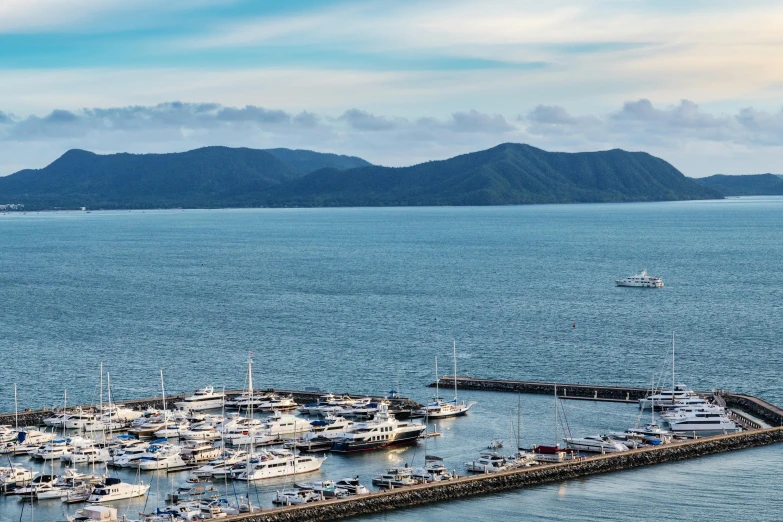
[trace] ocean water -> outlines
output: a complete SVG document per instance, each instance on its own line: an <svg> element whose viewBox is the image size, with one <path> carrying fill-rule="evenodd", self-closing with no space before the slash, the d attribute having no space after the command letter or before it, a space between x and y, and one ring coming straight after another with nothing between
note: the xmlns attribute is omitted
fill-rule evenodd
<svg viewBox="0 0 783 522"><path fill-rule="evenodd" d="M160 394L158 371L163 368L167 392L189 391L206 385L243 387L247 355L254 352L256 386L380 393L394 387L421 401L429 397L435 356L439 357L441 373L451 373L451 343L457 341L459 374L481 377L644 386L670 372L671 331L675 331L677 380L699 389L725 388L755 394L780 405L783 401L779 373L783 356L783 288L778 277L783 259L783 198L766 197L693 202L464 208L306 209L0 214L0 354L0 411L13 411L13 382L18 384L20 408L59 404L67 388L70 403L97 401L99 362L111 375L113 397L129 399ZM779 448L768 448L386 515L391 519L438 520L459 515L477 520L498 516L569 521L587 512L592 519L621 520L655 513L658 519L775 519L782 497L768 478L780 468ZM493 438L481 428L492 417L492 430L507 432L509 396L481 393L477 410L460 428L463 434L438 441L456 466ZM567 407L588 412L574 426L583 431L626 427L636 412L581 403ZM659 290L616 288L613 280L645 269L663 278L667 287ZM549 418L529 415L530 437L552 437ZM699 508L740 487L746 499L724 503L725 511ZM546 412L551 404L542 397L524 397L523 410ZM335 465L324 472L347 474L357 463ZM384 462L370 456L366 472Z"/></svg>

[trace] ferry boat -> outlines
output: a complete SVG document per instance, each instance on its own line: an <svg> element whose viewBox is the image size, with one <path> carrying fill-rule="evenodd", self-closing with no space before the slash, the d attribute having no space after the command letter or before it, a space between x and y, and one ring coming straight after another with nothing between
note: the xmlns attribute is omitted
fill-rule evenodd
<svg viewBox="0 0 783 522"><path fill-rule="evenodd" d="M397 420L393 414L389 413L386 405L381 405L378 412L372 420L354 424L353 431L346 433L342 436L334 439L332 451L341 453L361 451L378 449L415 443L427 427L423 424Z"/></svg>
<svg viewBox="0 0 783 522"><path fill-rule="evenodd" d="M191 396L187 397L182 401L174 403L178 408L192 410L201 410L216 409L221 407L225 399L224 393L215 392L213 386L207 386L202 390L198 390Z"/></svg>
<svg viewBox="0 0 783 522"><path fill-rule="evenodd" d="M664 288L664 283L660 277L650 276L645 269L639 274L616 280L616 285L624 287L634 287L657 288Z"/></svg>

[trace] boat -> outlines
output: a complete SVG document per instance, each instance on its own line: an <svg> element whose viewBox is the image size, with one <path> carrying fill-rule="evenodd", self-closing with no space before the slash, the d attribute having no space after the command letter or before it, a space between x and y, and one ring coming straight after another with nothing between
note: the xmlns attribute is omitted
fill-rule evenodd
<svg viewBox="0 0 783 522"><path fill-rule="evenodd" d="M52 488L57 477L54 475L38 475L24 487L14 490L13 494L19 496L24 499L32 499L36 498L36 492L39 490L47 490Z"/></svg>
<svg viewBox="0 0 783 522"><path fill-rule="evenodd" d="M261 454L255 459L251 459L249 470L246 465L244 471L234 475L234 479L242 481L254 481L283 476L313 472L319 470L327 457L301 456L286 450L272 450Z"/></svg>
<svg viewBox="0 0 783 522"><path fill-rule="evenodd" d="M297 409L299 406L291 396L272 396L261 402L257 407L258 411L284 411Z"/></svg>
<svg viewBox="0 0 783 522"><path fill-rule="evenodd" d="M63 427L64 423L69 419L72 414L68 412L63 412L61 413L57 413L49 417L43 419L44 425L48 427Z"/></svg>
<svg viewBox="0 0 783 522"><path fill-rule="evenodd" d="M180 432L180 439L188 440L214 441L220 439L222 435L213 424L206 422L193 426L186 430Z"/></svg>
<svg viewBox="0 0 783 522"><path fill-rule="evenodd" d="M647 270L645 269L639 274L616 280L616 285L620 287L634 287L657 288L663 288L664 284L662 278L648 275Z"/></svg>
<svg viewBox="0 0 783 522"><path fill-rule="evenodd" d="M352 495L364 495L369 494L369 489L364 486L360 484L358 476L351 478L345 478L340 480L336 482L335 486L339 488L343 489L347 491Z"/></svg>
<svg viewBox="0 0 783 522"><path fill-rule="evenodd" d="M355 424L352 431L334 439L332 450L334 452L344 453L379 449L415 443L427 427L420 423L397 420L393 414L389 413L387 405L381 405L378 412L372 420Z"/></svg>
<svg viewBox="0 0 783 522"><path fill-rule="evenodd" d="M7 467L0 467L0 490L6 491L13 487L24 485L33 480L38 473L37 471L28 470L18 463L10 463L11 465Z"/></svg>
<svg viewBox="0 0 783 522"><path fill-rule="evenodd" d="M30 454L33 458L41 460L50 460L59 459L70 454L76 445L84 444L88 444L91 442L79 437L71 437L73 438L55 439L37 449L30 452Z"/></svg>
<svg viewBox="0 0 783 522"><path fill-rule="evenodd" d="M101 462L106 462L111 458L108 449L103 448L99 448L91 444L87 445L81 445L74 447L71 453L62 456L60 460L74 464L90 463Z"/></svg>
<svg viewBox="0 0 783 522"><path fill-rule="evenodd" d="M457 477L450 472L449 472L439 457L425 456L426 461L424 467L414 469L412 473L412 478L418 482L432 482L450 480Z"/></svg>
<svg viewBox="0 0 783 522"><path fill-rule="evenodd" d="M607 435L596 435L579 438L573 437L566 437L563 440L568 448L578 451L600 453L614 453L628 451L628 447L620 442Z"/></svg>
<svg viewBox="0 0 783 522"><path fill-rule="evenodd" d="M672 367L671 380L673 389L669 390L662 390L658 393L652 393L645 397L638 400L640 409L644 410L650 408L659 409L684 401L688 401L699 398L698 394L683 384L676 384L675 375L675 333L672 331L672 356L671 361Z"/></svg>
<svg viewBox="0 0 783 522"><path fill-rule="evenodd" d="M174 491L166 494L166 501L175 504L182 502L205 499L206 498L214 498L219 496L219 491L209 482L193 485L181 486Z"/></svg>
<svg viewBox="0 0 783 522"><path fill-rule="evenodd" d="M100 421L100 415L92 413L82 412L71 415L68 419L64 421L64 429L81 429L90 424L94 424Z"/></svg>
<svg viewBox="0 0 783 522"><path fill-rule="evenodd" d="M14 442L18 440L18 431L9 425L0 425L0 443Z"/></svg>
<svg viewBox="0 0 783 522"><path fill-rule="evenodd" d="M198 411L203 410L216 409L222 407L225 397L223 393L215 392L214 387L210 385L198 390L191 396L187 397L182 401L174 403L178 408Z"/></svg>
<svg viewBox="0 0 783 522"><path fill-rule="evenodd" d="M474 401L468 402L464 401L458 402L457 389L456 343L454 340L453 345L454 377L454 399L450 401L443 401L439 396L439 383L440 379L437 368L437 356L435 359L436 395L433 402L428 404L422 409L416 410L412 413L412 417L427 417L431 419L445 418L462 416L466 415L471 407L477 403Z"/></svg>
<svg viewBox="0 0 783 522"><path fill-rule="evenodd" d="M695 436L703 436L738 432L742 429L724 413L704 410L700 411L696 410L678 418L666 421L669 427L673 432L686 435L691 434Z"/></svg>
<svg viewBox="0 0 783 522"><path fill-rule="evenodd" d="M138 444L126 447L118 451L107 464L117 467L135 467L140 458L145 455L150 445L150 443L139 441ZM156 442L161 445L165 440Z"/></svg>
<svg viewBox="0 0 783 522"><path fill-rule="evenodd" d="M209 478L215 476L225 476L233 465L244 461L247 457L247 452L236 450L223 450L219 456L209 461L204 465L196 469L193 473L194 477L205 478Z"/></svg>
<svg viewBox="0 0 783 522"><path fill-rule="evenodd" d="M553 446L541 445L533 446L530 450L535 461L541 463L550 463L563 462L574 458L575 451L570 449L562 448L561 448L559 444Z"/></svg>
<svg viewBox="0 0 783 522"><path fill-rule="evenodd" d="M312 427L310 423L305 419L289 414L282 414L277 410L272 417L266 419L259 425L254 424L249 426L243 427L241 433L226 433L223 437L226 443L232 445L245 445L250 443L252 433L252 442L258 444L265 444L277 441L285 437L290 437L302 433L310 431Z"/></svg>
<svg viewBox="0 0 783 522"><path fill-rule="evenodd" d="M175 468L184 466L187 464L183 458L180 447L169 443L163 443L161 444L150 444L147 450L135 463L135 467L141 470L153 470Z"/></svg>
<svg viewBox="0 0 783 522"><path fill-rule="evenodd" d="M301 504L317 501L323 499L322 495L310 489L304 488L300 488L291 490L277 491L275 497L272 501L273 504L283 506Z"/></svg>
<svg viewBox="0 0 783 522"><path fill-rule="evenodd" d="M136 484L131 484L123 482L117 478L107 478L105 482L96 485L88 499L87 502L92 503L102 503L142 496L146 494L150 487L150 485L142 483Z"/></svg>
<svg viewBox="0 0 783 522"><path fill-rule="evenodd" d="M319 435L316 435L311 437L304 437L285 444L284 447L293 448L299 451L307 453L318 453L328 451L330 451L334 443L334 439Z"/></svg>
<svg viewBox="0 0 783 522"><path fill-rule="evenodd" d="M306 415L310 414L314 411L323 406L327 406L331 401L335 400L335 396L330 393L329 394L318 396L315 403L307 403L297 409L299 413Z"/></svg>
<svg viewBox="0 0 783 522"><path fill-rule="evenodd" d="M466 470L471 472L482 473L492 473L502 471L507 468L508 460L507 458L494 451L483 451L477 459L470 461L464 463Z"/></svg>
<svg viewBox="0 0 783 522"><path fill-rule="evenodd" d="M667 409L660 414L660 418L667 422L674 420L679 420L693 415L697 413L711 413L726 414L726 409L716 405L707 404L702 406L682 406L677 408Z"/></svg>
<svg viewBox="0 0 783 522"><path fill-rule="evenodd" d="M412 478L412 469L406 466L402 468L390 468L380 475L373 477L372 484L384 488L390 488L415 485L417 481Z"/></svg>
<svg viewBox="0 0 783 522"><path fill-rule="evenodd" d="M184 432L188 431L191 426L190 422L178 413L173 413L166 423L164 427L154 432L154 436L158 438L180 438Z"/></svg>
<svg viewBox="0 0 783 522"><path fill-rule="evenodd" d="M181 447L182 458L189 463L197 463L209 461L219 456L222 452L221 448L214 446L212 442L204 440L186 440Z"/></svg>
<svg viewBox="0 0 783 522"><path fill-rule="evenodd" d="M92 485L87 483L83 483L65 491L60 497L60 498L63 503L69 504L86 502L92 493L93 489L94 489Z"/></svg>

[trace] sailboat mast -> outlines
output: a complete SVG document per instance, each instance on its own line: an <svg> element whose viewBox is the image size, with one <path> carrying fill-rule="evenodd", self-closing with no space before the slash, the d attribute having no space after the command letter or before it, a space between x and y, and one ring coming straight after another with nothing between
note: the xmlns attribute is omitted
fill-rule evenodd
<svg viewBox="0 0 783 522"><path fill-rule="evenodd" d="M161 368L160 370L161 388L162 392L162 396L164 415L164 419L165 421L166 413L166 403L165 390L163 376L163 372Z"/></svg>
<svg viewBox="0 0 783 522"><path fill-rule="evenodd" d="M457 395L457 372L456 349L456 342L454 339L453 344L453 350L454 372L454 393L455 403L456 405Z"/></svg>
<svg viewBox="0 0 783 522"><path fill-rule="evenodd" d="M103 380L102 361L100 364L100 371L99 369L100 374L99 395L99 412L102 412L103 406Z"/></svg>
<svg viewBox="0 0 783 522"><path fill-rule="evenodd" d="M521 425L521 394L518 394L517 420L517 451L521 450L521 431L520 433Z"/></svg>
<svg viewBox="0 0 783 522"><path fill-rule="evenodd" d="M435 402L436 402L440 400L439 393L439 382L438 363L438 359L436 355L435 357L435 366L436 388L436 393Z"/></svg>
<svg viewBox="0 0 783 522"><path fill-rule="evenodd" d="M675 332L673 330L672 335L672 403L676 402L675 401L675 394L674 392L676 387L675 376L675 344L674 340L675 336Z"/></svg>
<svg viewBox="0 0 783 522"><path fill-rule="evenodd" d="M18 402L17 389L17 385L18 384L14 383L14 392L15 414L15 429L18 433Z"/></svg>
<svg viewBox="0 0 783 522"><path fill-rule="evenodd" d="M554 387L554 400L555 398L554 404L555 426L555 437L554 439L556 447L558 444L558 419L557 396L557 386L555 382Z"/></svg>
<svg viewBox="0 0 783 522"><path fill-rule="evenodd" d="M113 423L112 419L111 396L110 378L110 374L111 373L107 372L107 381L108 403L108 407L109 415L108 419L109 427L109 433L111 439L113 436L113 430L112 425ZM118 418L119 421L119 415Z"/></svg>

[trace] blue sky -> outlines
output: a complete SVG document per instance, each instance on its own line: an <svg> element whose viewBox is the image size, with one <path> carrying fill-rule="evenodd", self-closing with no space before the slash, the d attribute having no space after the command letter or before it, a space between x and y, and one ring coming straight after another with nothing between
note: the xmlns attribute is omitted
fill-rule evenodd
<svg viewBox="0 0 783 522"><path fill-rule="evenodd" d="M137 1L73 0L4 0L0 5L0 176L26 167L41 168L71 147L104 152L167 152L214 144L259 147L287 146L358 155L380 164L397 165L443 158L509 141L523 142L551 150L577 151L616 148L647 151L668 160L688 175L700 176L718 172L781 172L783 69L779 64L783 49L783 4L772 2L597 0L535 2L523 0L396 2L197 0Z"/></svg>

